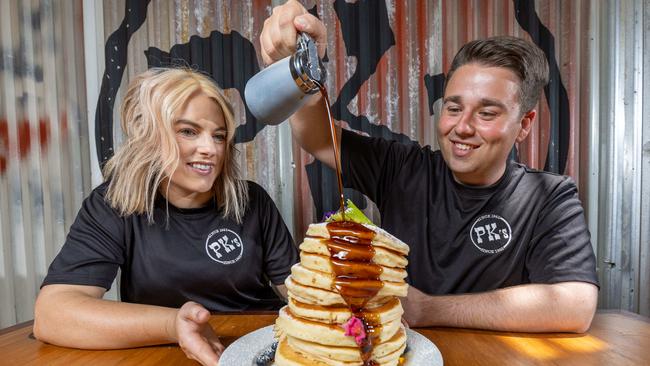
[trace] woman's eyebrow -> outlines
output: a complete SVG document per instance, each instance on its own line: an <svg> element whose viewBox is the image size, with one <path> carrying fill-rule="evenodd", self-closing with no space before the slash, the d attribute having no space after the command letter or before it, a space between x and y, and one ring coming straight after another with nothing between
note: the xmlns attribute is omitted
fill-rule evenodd
<svg viewBox="0 0 650 366"><path fill-rule="evenodd" d="M195 122L190 120L184 119L179 119L174 122L174 125L181 124L186 124L191 125L191 126L196 128L201 127Z"/></svg>
<svg viewBox="0 0 650 366"><path fill-rule="evenodd" d="M192 127L197 129L201 129L202 127L201 125L193 121L185 119L179 119L174 122L174 125L182 124L186 124L192 126ZM227 128L225 126L221 126L214 129L215 132L219 132L223 131L227 132Z"/></svg>

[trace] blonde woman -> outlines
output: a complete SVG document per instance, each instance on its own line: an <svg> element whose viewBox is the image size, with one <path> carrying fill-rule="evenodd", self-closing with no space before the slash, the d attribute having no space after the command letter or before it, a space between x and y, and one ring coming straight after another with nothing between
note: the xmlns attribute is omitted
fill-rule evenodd
<svg viewBox="0 0 650 366"><path fill-rule="evenodd" d="M51 264L35 306L34 334L41 341L64 346L89 349L112 349L178 342L188 357L205 364L216 364L223 347L208 322L210 312L245 310L277 309L283 304L273 287L282 294L287 293L282 283L299 257L289 232L272 200L260 186L240 179L234 157L234 121L231 108L214 82L204 75L186 69L151 69L138 76L131 82L124 100L121 116L122 128L126 135L126 142L105 167L106 182L96 188L84 202L61 251ZM115 277L121 268L121 302L102 300Z"/></svg>

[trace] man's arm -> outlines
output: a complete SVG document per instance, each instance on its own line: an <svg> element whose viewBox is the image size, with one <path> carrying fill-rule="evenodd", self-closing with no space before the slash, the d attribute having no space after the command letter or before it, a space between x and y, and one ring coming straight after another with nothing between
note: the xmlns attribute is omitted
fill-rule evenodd
<svg viewBox="0 0 650 366"><path fill-rule="evenodd" d="M295 48L298 31L307 33L315 40L318 46L320 56L324 57L327 40L327 33L324 25L319 19L308 13L306 9L298 2L294 0L289 0L285 4L275 7L271 16L265 22L260 37L261 53L264 64L269 65L292 54ZM325 164L334 169L335 165L335 157L332 147L332 141L327 113L322 96L318 93L310 97L306 105L293 115L290 120L293 136L301 147ZM339 141L341 133L340 128L336 128Z"/></svg>
<svg viewBox="0 0 650 366"><path fill-rule="evenodd" d="M562 282L554 284L528 284L510 287L487 292L470 294L434 296L428 295L411 286L407 298L401 299L405 312L404 317L411 327L431 326L445 326L519 332L584 332L589 328L596 309L598 289L595 285L584 282Z"/></svg>

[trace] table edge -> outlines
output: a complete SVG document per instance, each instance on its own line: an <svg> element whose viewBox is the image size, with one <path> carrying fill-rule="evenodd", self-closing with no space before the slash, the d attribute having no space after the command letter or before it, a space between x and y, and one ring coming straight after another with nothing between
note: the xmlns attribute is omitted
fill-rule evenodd
<svg viewBox="0 0 650 366"><path fill-rule="evenodd" d="M34 321L33 320L29 320L21 323L19 323L9 327L0 329L0 335L2 335L30 326L32 326Z"/></svg>

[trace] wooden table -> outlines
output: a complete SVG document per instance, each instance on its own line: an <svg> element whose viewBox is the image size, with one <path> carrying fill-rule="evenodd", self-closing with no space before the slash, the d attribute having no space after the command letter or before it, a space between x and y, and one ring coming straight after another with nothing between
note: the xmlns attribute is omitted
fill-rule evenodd
<svg viewBox="0 0 650 366"><path fill-rule="evenodd" d="M601 312L597 313L590 330L585 334L541 334L509 333L463 329L441 328L421 328L415 329L435 343L442 353L445 365L636 365L650 365L650 319L626 312ZM186 358L177 346L160 346L108 351L88 351L64 348L41 343L31 336L32 324L28 322L0 331L0 365L161 365L197 365ZM211 323L226 346L244 334L273 323L276 317L273 313L258 314L233 314L212 316Z"/></svg>

